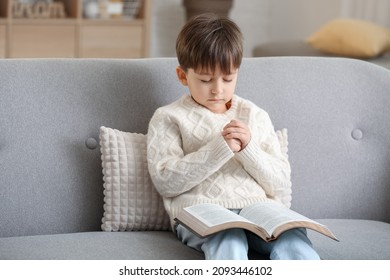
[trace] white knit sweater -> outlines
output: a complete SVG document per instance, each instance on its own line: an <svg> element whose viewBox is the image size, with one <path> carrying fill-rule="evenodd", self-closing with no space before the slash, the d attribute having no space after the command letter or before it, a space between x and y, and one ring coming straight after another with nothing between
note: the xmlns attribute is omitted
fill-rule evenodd
<svg viewBox="0 0 390 280"><path fill-rule="evenodd" d="M268 200L275 201L280 201L280 197L290 185L290 166L286 157L282 154L279 142L268 114L251 102L235 95L229 110L221 114L215 113L196 103L190 96L186 95L172 104L160 108L156 111L149 124L147 150L148 167L154 185L163 198L164 204L172 222L182 208L191 205L202 203L215 203L230 209L240 209L255 202ZM221 134L222 129L231 119L237 119L246 123L251 131L251 141L243 150L237 153L232 152Z"/></svg>

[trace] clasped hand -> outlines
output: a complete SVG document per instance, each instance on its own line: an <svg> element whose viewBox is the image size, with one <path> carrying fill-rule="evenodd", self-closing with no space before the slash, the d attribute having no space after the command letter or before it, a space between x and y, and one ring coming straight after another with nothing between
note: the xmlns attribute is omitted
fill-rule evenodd
<svg viewBox="0 0 390 280"><path fill-rule="evenodd" d="M249 127L244 123L238 120L232 120L224 127L222 131L222 135L230 148L233 152L238 152L245 148L250 141L251 137L251 135Z"/></svg>

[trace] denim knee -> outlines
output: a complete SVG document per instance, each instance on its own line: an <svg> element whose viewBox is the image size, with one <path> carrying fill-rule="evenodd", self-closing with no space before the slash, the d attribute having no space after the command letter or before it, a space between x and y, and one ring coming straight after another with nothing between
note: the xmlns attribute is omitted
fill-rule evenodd
<svg viewBox="0 0 390 280"><path fill-rule="evenodd" d="M311 242L306 234L306 229L302 228L288 230L282 234L273 244L270 256L271 259L297 260L319 260L320 258L316 251L314 249Z"/></svg>
<svg viewBox="0 0 390 280"><path fill-rule="evenodd" d="M230 229L219 233L207 238L207 239L202 246L202 250L205 254L206 259L223 260L248 260L248 244L246 236L245 231L241 229Z"/></svg>

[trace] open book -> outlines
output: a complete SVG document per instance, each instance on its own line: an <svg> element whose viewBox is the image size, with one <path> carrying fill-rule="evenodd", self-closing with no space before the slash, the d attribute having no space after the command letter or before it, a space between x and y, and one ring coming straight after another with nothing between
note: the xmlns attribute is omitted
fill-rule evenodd
<svg viewBox="0 0 390 280"><path fill-rule="evenodd" d="M256 234L266 241L270 241L274 240L285 231L294 228L304 227L321 233L337 241L339 241L327 227L296 212L288 208L281 204L269 202L259 202L244 208L237 214L221 206L214 204L200 204L184 208L179 214L175 220L176 222L181 224L186 227L200 237L205 237L229 228L240 228L248 230Z"/></svg>

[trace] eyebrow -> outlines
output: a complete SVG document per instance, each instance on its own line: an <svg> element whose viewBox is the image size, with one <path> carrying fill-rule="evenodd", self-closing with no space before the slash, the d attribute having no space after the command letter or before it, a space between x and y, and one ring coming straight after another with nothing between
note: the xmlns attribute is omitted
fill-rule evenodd
<svg viewBox="0 0 390 280"><path fill-rule="evenodd" d="M211 76L214 74L207 72L200 72L196 74L200 75L204 75Z"/></svg>
<svg viewBox="0 0 390 280"><path fill-rule="evenodd" d="M214 74L215 73L206 72L200 71L202 72L197 72L193 71L197 74L200 75L204 75L213 76ZM234 70L236 71L233 71L229 73L221 73L224 75L233 75L237 73L238 71L239 70Z"/></svg>

